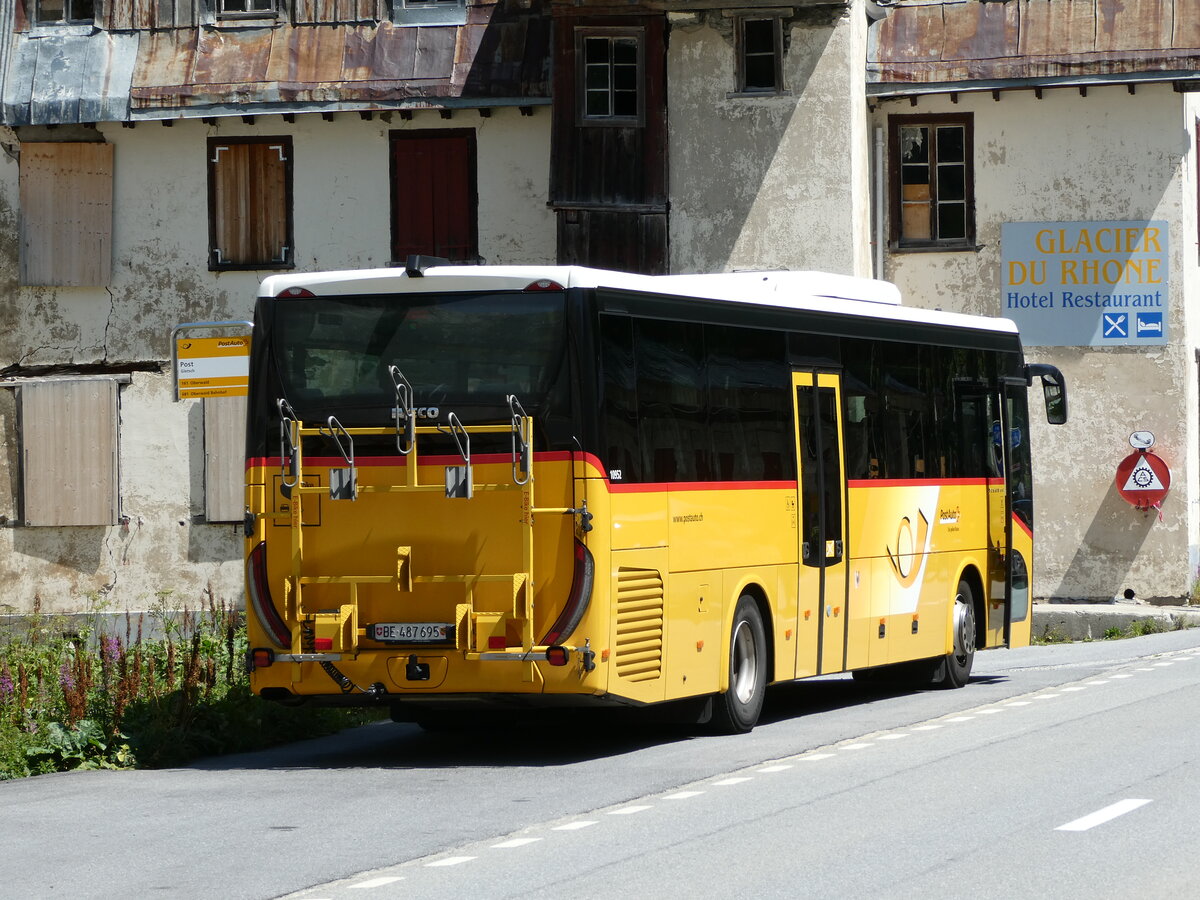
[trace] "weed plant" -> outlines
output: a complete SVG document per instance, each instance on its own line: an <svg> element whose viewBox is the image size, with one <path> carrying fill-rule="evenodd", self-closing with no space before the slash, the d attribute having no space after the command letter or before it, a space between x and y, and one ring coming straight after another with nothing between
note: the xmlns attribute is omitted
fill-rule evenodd
<svg viewBox="0 0 1200 900"><path fill-rule="evenodd" d="M332 732L379 717L369 710L287 709L253 696L244 664L247 645L242 614L226 603L213 600L210 592L199 610L172 608L169 593L162 593L149 613L124 616L122 633L114 633L93 604L82 625L42 614L39 602L20 626L0 630L0 780L35 774L85 768L159 767L180 764L200 756L257 749L291 740Z"/></svg>

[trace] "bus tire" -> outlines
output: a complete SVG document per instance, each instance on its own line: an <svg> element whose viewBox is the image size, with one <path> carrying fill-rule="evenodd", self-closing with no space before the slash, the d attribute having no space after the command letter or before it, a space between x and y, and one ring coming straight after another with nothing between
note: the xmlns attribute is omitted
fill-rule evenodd
<svg viewBox="0 0 1200 900"><path fill-rule="evenodd" d="M960 580L954 601L953 614L953 650L943 660L940 686L948 689L961 688L968 683L976 647L976 625L975 600L971 586L966 580Z"/></svg>
<svg viewBox="0 0 1200 900"><path fill-rule="evenodd" d="M725 734L745 733L751 731L757 722L762 708L767 678L767 650L766 635L761 614L754 598L744 594L739 600L734 614L728 651L728 689L714 698L712 724L715 731Z"/></svg>

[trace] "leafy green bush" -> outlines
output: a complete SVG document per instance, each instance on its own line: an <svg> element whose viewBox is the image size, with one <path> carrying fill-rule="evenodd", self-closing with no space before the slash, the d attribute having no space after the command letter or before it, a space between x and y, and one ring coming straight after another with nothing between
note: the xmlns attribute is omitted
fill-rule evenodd
<svg viewBox="0 0 1200 900"><path fill-rule="evenodd" d="M332 732L379 717L371 710L288 709L252 696L243 662L247 645L241 612L210 599L200 611L173 609L165 592L149 614L156 639L143 638L145 615L127 615L123 635L100 628L99 610L82 627L42 615L38 608L19 626L0 633L0 779L82 768L150 767L179 764L203 755L252 750L296 739Z"/></svg>

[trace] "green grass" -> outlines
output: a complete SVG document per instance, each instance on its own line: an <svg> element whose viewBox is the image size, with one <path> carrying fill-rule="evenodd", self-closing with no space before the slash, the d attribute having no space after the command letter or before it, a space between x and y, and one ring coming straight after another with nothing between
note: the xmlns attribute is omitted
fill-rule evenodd
<svg viewBox="0 0 1200 900"><path fill-rule="evenodd" d="M126 616L123 635L100 630L98 613L83 628L36 612L18 626L0 630L0 780L71 769L175 766L201 756L251 750L336 731L380 717L373 710L285 708L252 696L244 663L246 640L241 612L210 601L198 611L172 609L164 593L150 614ZM143 638L144 629L163 637Z"/></svg>

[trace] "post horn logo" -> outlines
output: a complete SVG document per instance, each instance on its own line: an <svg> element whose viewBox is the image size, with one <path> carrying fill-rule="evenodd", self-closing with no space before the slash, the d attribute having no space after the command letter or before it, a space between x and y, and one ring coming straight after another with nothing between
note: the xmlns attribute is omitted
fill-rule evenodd
<svg viewBox="0 0 1200 900"><path fill-rule="evenodd" d="M928 520L922 511L918 509L914 536L914 523L911 517L905 515L900 521L895 542L895 551L890 547L886 548L888 557L898 581L902 587L909 588L915 583L922 567L929 526Z"/></svg>

